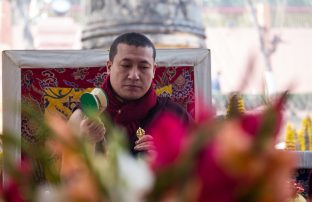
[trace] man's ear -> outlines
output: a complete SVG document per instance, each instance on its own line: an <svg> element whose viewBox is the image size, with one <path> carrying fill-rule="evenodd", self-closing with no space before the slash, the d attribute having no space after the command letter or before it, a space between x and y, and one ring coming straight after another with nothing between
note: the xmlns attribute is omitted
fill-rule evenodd
<svg viewBox="0 0 312 202"><path fill-rule="evenodd" d="M111 70L112 63L109 59L106 64L107 70L108 75L109 74Z"/></svg>
<svg viewBox="0 0 312 202"><path fill-rule="evenodd" d="M154 78L157 66L156 62L155 64L154 62L153 71L153 78Z"/></svg>

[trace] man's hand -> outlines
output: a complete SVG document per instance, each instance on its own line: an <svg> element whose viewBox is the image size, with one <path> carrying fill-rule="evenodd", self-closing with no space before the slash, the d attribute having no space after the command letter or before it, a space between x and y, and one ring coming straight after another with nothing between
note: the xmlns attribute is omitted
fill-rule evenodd
<svg viewBox="0 0 312 202"><path fill-rule="evenodd" d="M97 143L103 140L105 137L106 130L104 124L99 120L93 120L88 118L84 118L80 123L80 129L81 131L91 143Z"/></svg>
<svg viewBox="0 0 312 202"><path fill-rule="evenodd" d="M138 151L147 151L148 154L153 156L154 154L155 156L155 152L154 139L151 135L145 135L134 143L136 144L134 148L134 149Z"/></svg>

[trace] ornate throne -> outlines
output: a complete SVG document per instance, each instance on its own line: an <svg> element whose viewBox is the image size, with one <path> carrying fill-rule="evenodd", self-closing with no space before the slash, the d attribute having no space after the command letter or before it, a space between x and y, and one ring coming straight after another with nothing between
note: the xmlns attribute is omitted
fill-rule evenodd
<svg viewBox="0 0 312 202"><path fill-rule="evenodd" d="M31 125L28 120L21 112L21 102L28 102L34 105L40 113L48 113L51 111L58 111L68 118L77 104L80 96L83 92L90 91L92 88L100 86L107 74L105 65L108 58L108 51L101 50L51 51L45 51L3 51L2 55L3 59L3 80L2 84L3 92L3 128L4 132L8 131L19 139L24 138L28 141L32 142L36 141ZM168 96L174 101L179 103L186 108L189 113L196 119L199 103L211 105L210 62L210 51L206 49L158 49L156 61L158 66L154 80L156 91L159 96ZM9 159L15 159L16 162L20 162L21 154L19 146L11 147L4 144L4 165Z"/></svg>

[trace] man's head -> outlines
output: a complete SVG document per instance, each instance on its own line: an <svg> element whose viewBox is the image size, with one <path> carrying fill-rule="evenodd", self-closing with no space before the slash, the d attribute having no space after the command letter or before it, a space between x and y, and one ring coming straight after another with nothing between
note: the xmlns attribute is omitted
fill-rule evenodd
<svg viewBox="0 0 312 202"><path fill-rule="evenodd" d="M144 35L140 33L132 32L130 33L125 33L121 35L118 36L113 42L110 47L109 56L109 60L112 61L117 53L117 47L120 43L124 44L131 45L138 47L148 47L152 48L153 54L153 58L155 61L156 55L156 50L154 45L150 39L149 39Z"/></svg>
<svg viewBox="0 0 312 202"><path fill-rule="evenodd" d="M156 66L155 61L156 53L155 48L152 42L145 36L139 33L125 33L116 38L112 44L110 49L109 56L109 61L107 62L107 66L110 77L110 81L113 89L122 99L129 100L135 100L140 98L146 94L151 85L152 81L154 77Z"/></svg>

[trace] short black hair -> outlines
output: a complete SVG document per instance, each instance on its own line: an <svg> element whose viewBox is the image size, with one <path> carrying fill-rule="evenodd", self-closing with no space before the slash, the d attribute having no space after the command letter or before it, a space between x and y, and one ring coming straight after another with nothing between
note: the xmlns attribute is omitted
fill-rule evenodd
<svg viewBox="0 0 312 202"><path fill-rule="evenodd" d="M156 50L154 45L152 41L144 35L140 33L132 32L128 32L130 33L125 33L120 35L115 39L111 45L109 53L109 60L112 61L117 53L117 48L118 44L123 43L123 44L132 45L139 47L151 47L153 50L153 58L155 61L156 55Z"/></svg>

